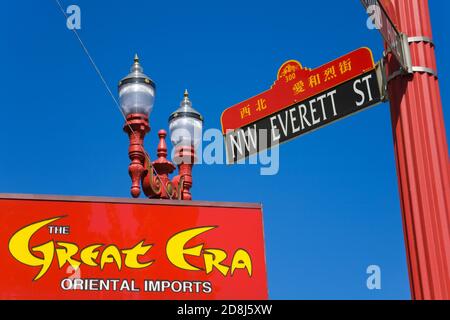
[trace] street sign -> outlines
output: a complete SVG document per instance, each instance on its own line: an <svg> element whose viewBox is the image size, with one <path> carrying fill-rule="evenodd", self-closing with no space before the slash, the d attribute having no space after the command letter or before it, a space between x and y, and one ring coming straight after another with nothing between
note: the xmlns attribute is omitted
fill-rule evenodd
<svg viewBox="0 0 450 320"><path fill-rule="evenodd" d="M356 77L344 83L282 109L253 123L236 130L228 132L225 137L227 157L227 163L231 164L264 150L268 149L307 133L325 126L331 123L361 111L382 102L383 98L381 78L381 71L377 68Z"/></svg>
<svg viewBox="0 0 450 320"><path fill-rule="evenodd" d="M393 21L389 16L386 10L379 0L361 0L362 5L363 5L373 21L374 27L379 30L390 50L404 71L411 72L411 60L407 36L399 32Z"/></svg>
<svg viewBox="0 0 450 320"><path fill-rule="evenodd" d="M0 195L0 299L174 299L178 300L231 299L245 299L256 300L268 298L261 205L186 201L112 199L108 198L39 196L33 195Z"/></svg>
<svg viewBox="0 0 450 320"><path fill-rule="evenodd" d="M304 68L301 63L295 60L290 60L284 63L280 68L277 75L277 79L270 89L235 105L227 109L222 113L221 120L223 135L229 130L234 130L255 122L296 103L318 94L374 69L374 62L371 50L367 48L360 48L335 60L315 69Z"/></svg>

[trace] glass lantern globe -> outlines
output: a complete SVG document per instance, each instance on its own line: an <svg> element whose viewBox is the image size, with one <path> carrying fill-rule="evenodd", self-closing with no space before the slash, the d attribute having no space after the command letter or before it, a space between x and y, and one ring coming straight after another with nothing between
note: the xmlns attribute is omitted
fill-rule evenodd
<svg viewBox="0 0 450 320"><path fill-rule="evenodd" d="M203 117L199 112L192 108L192 104L189 99L187 89L184 95L184 99L182 100L179 108L174 112L173 112L169 118L169 123L170 137L172 144L176 147L188 146L187 147L193 146L196 150L202 139L202 133Z"/></svg>
<svg viewBox="0 0 450 320"><path fill-rule="evenodd" d="M142 114L149 116L153 108L155 97L155 84L150 78L143 73L143 69L139 62L138 56L136 55L129 74L119 82L119 95L120 107L125 116L132 114Z"/></svg>

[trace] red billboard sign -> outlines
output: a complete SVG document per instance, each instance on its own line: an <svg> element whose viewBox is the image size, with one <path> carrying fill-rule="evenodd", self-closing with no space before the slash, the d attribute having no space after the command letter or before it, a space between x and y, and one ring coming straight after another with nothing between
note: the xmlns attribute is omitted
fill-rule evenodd
<svg viewBox="0 0 450 320"><path fill-rule="evenodd" d="M260 205L180 201L111 199L107 198L23 196L0 195L0 270L2 279L0 283L0 299L232 299L268 299L264 247L262 214Z"/></svg>
<svg viewBox="0 0 450 320"><path fill-rule="evenodd" d="M223 134L226 134L228 130L234 130L245 126L255 122L277 112L298 102L302 101L339 85L365 73L374 69L375 65L371 50L367 48L361 48L315 69L304 68L301 63L295 60L290 60L284 63L280 68L277 75L277 79L270 89L251 98L237 104L227 109L222 113L221 120Z"/></svg>

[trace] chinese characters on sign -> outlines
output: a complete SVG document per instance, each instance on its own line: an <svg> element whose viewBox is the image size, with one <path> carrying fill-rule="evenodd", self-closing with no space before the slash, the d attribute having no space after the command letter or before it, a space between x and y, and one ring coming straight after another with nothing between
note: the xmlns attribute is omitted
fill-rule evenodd
<svg viewBox="0 0 450 320"><path fill-rule="evenodd" d="M254 110L259 112L260 111L265 110L267 107L266 103L266 99L260 98L262 99L258 99L255 106L254 105ZM249 105L242 107L240 110L241 119L251 116L251 111L252 109L250 105Z"/></svg>
<svg viewBox="0 0 450 320"><path fill-rule="evenodd" d="M225 139L227 155L227 163L234 163L256 153L273 147L279 144L316 129L381 102L382 96L380 81L373 59L371 51L367 48L361 48L314 70L305 68L298 62L294 60L290 60L284 63L279 70L277 79L271 89L245 101L225 110L222 116L222 128Z"/></svg>
<svg viewBox="0 0 450 320"><path fill-rule="evenodd" d="M295 138L350 115L380 103L382 99L376 69L319 94L290 106L242 128L229 132L226 137L227 164L235 163L249 156Z"/></svg>
<svg viewBox="0 0 450 320"><path fill-rule="evenodd" d="M254 97L233 106L225 110L222 115L221 120L223 133L225 134L227 130L235 130L265 117L297 102L308 98L334 87L351 79L373 69L374 65L372 54L368 48L361 48L359 49L316 69L312 69L304 68L298 61L290 60L284 63L280 68L277 75L277 79L270 89Z"/></svg>

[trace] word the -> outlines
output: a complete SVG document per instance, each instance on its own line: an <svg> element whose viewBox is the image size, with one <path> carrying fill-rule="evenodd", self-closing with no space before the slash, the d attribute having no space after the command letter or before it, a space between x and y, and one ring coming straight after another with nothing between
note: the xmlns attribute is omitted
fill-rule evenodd
<svg viewBox="0 0 450 320"><path fill-rule="evenodd" d="M56 226L50 225L48 226L49 234L59 234L66 235L70 234L70 227L68 226Z"/></svg>

